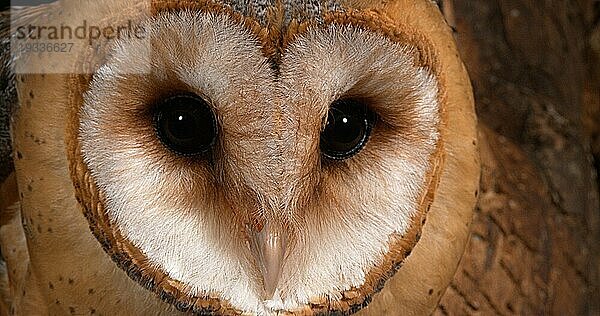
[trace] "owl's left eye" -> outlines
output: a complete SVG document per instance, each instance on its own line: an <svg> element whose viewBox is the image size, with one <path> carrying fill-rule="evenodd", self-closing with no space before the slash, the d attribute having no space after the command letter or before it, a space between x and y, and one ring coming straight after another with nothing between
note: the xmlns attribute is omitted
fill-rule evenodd
<svg viewBox="0 0 600 316"><path fill-rule="evenodd" d="M347 99L335 101L330 107L325 128L322 132L320 138L320 147L321 151L325 157L336 160L340 160L350 158L359 152L367 143L375 118L374 113L369 110L366 105L358 100Z"/></svg>
<svg viewBox="0 0 600 316"><path fill-rule="evenodd" d="M200 97L195 95L178 95L163 100L156 108L154 116L156 131L161 142L174 152L181 155L188 156L199 154L208 151L216 141L217 131L216 120L212 110L206 101Z"/></svg>

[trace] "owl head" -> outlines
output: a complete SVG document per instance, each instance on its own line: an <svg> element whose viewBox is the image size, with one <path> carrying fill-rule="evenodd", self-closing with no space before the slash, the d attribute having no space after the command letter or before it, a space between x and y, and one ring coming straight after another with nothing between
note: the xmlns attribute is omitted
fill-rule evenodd
<svg viewBox="0 0 600 316"><path fill-rule="evenodd" d="M351 314L367 306L374 313L387 311L424 312L431 310L451 278L465 244L478 181L473 104L468 79L452 43L452 37L435 4L428 1L210 1L120 1L62 1L14 11L12 22L12 69L18 101L12 126L17 180L23 193L21 200L27 235L32 266L43 285L60 276L73 275L71 288L43 287L41 296L77 307L94 305L94 310L135 313L190 312L201 314ZM111 303L81 295L78 290L97 287ZM71 51L60 51L67 32L65 25L84 36L71 36ZM57 26L59 50L47 50L53 26ZM38 42L46 48L14 50Z"/></svg>

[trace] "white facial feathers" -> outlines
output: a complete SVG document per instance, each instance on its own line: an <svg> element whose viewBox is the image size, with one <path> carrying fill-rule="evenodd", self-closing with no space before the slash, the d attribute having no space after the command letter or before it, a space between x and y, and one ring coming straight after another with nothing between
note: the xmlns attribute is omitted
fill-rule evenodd
<svg viewBox="0 0 600 316"><path fill-rule="evenodd" d="M143 45L124 41L118 42L112 55L95 75L81 111L80 140L85 161L99 190L103 191L108 215L126 238L146 255L149 262L172 278L187 285L193 294L216 293L240 310L260 314L301 306L314 296L328 295L334 298L343 290L361 286L367 273L380 262L387 251L390 234L405 232L409 228L426 185L425 180L438 139L439 112L437 83L428 70L415 66L409 47L389 41L380 35L352 27L333 25L303 33L285 50L277 73L271 69L268 59L262 55L260 44L248 31L225 16L201 13L180 12L160 15L148 23L152 44L149 53ZM149 113L156 98L183 90L209 99L219 120L219 141L213 164L183 162L156 141L151 124L141 113ZM357 96L369 100L386 128L374 130L372 138L363 152L345 162L322 162L318 151L319 134L329 106L335 99ZM273 300L264 300L260 272L250 254L243 220L254 216L289 230L291 235ZM126 75L126 67L148 67L149 72L141 75ZM147 51L148 60L137 58L140 51ZM265 210L247 208L262 204Z"/></svg>

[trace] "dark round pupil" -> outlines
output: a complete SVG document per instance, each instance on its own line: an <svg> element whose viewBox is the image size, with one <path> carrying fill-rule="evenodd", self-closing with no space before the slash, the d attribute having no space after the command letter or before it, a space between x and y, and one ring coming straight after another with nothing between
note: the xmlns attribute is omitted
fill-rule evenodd
<svg viewBox="0 0 600 316"><path fill-rule="evenodd" d="M172 150L180 154L189 155L197 154L207 151L214 143L216 136L216 121L213 113L210 107L204 100L197 96L186 96L171 97L163 101L157 108L156 117L157 130L159 137L164 144Z"/></svg>
<svg viewBox="0 0 600 316"><path fill-rule="evenodd" d="M198 113L181 111L173 111L172 113L168 113L165 122L165 131L171 139L181 141L190 141L194 140L203 143L210 143L212 140L211 133L212 131L211 124L203 124L203 121L206 121L206 118L202 117L202 113Z"/></svg>
<svg viewBox="0 0 600 316"><path fill-rule="evenodd" d="M358 101L354 100L338 100L331 105L329 110L327 122L324 130L321 135L321 150L326 157L334 159L345 159L350 157L357 153L367 142L372 123L370 115L365 105Z"/></svg>
<svg viewBox="0 0 600 316"><path fill-rule="evenodd" d="M326 131L326 135L331 141L332 139L331 145L336 147L340 150L344 150L349 147L354 147L359 140L363 137L364 131L364 118L357 116L352 113L346 113L334 108L329 113Z"/></svg>

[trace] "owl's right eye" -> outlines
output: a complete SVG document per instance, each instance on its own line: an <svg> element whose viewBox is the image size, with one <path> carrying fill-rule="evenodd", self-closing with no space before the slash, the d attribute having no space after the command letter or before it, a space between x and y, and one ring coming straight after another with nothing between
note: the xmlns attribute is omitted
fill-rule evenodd
<svg viewBox="0 0 600 316"><path fill-rule="evenodd" d="M375 115L363 103L358 100L348 99L335 101L330 107L328 114L326 125L320 136L320 148L324 156L330 159L337 160L347 159L355 155L364 147L367 142L374 123Z"/></svg>
<svg viewBox="0 0 600 316"><path fill-rule="evenodd" d="M203 99L196 95L176 95L168 98L164 100L156 107L154 117L156 132L162 143L175 153L185 156L191 156L207 152L215 143L217 135L217 125L214 113L208 103Z"/></svg>

